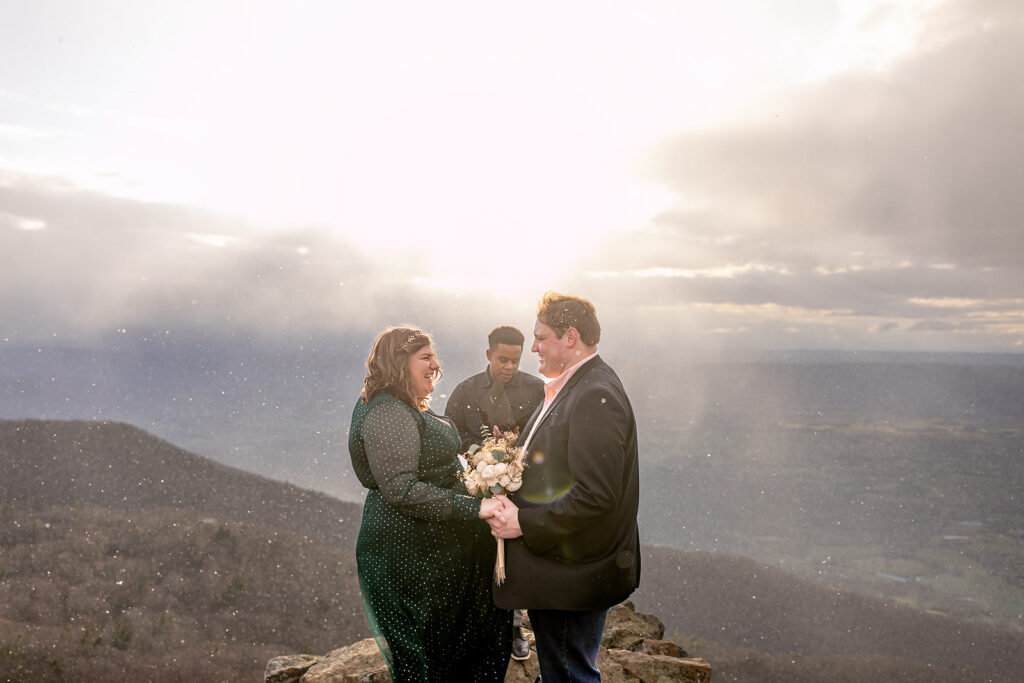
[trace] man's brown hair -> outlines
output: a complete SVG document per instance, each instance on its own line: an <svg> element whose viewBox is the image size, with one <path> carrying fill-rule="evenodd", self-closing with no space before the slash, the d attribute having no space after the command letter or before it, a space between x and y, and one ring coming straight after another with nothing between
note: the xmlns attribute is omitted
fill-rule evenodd
<svg viewBox="0 0 1024 683"><path fill-rule="evenodd" d="M538 320L552 329L557 338L561 339L567 330L571 327L576 329L580 336L580 340L588 346L594 346L599 342L601 330L593 304L585 299L548 290L543 296L538 305L537 314Z"/></svg>

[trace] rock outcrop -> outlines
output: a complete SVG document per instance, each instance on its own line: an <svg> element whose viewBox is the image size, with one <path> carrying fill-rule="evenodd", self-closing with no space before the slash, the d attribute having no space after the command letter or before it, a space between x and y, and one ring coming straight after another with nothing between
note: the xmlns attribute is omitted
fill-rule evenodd
<svg viewBox="0 0 1024 683"><path fill-rule="evenodd" d="M705 660L691 657L676 643L664 639L664 625L657 617L636 612L632 602L626 602L609 610L598 659L603 681L610 683L659 683L663 681L706 683L711 680L711 668ZM373 639L369 638L320 656L303 654L276 657L268 662L265 674L265 683L391 683L391 678ZM505 679L506 683L532 683L539 674L535 650L527 661L511 661ZM533 638L527 615L524 621L524 630L533 648Z"/></svg>

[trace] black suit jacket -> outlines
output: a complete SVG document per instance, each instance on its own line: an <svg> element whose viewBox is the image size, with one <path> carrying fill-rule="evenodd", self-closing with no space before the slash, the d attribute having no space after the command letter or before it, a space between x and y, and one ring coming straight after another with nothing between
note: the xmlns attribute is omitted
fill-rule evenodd
<svg viewBox="0 0 1024 683"><path fill-rule="evenodd" d="M498 607L573 610L599 610L615 605L629 596L640 582L640 555L637 513L639 498L638 450L635 416L620 380L610 366L597 355L578 369L558 394L528 444L528 462L521 489L512 497L518 506L523 537L506 542L506 582L493 586L495 603ZM528 436L542 408L538 408L521 433Z"/></svg>

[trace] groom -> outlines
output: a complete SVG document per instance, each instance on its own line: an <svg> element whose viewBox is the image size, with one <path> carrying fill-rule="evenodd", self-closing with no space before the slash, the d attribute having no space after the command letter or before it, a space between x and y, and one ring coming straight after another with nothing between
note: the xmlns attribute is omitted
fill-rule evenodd
<svg viewBox="0 0 1024 683"><path fill-rule="evenodd" d="M505 507L489 521L494 536L506 539L506 582L492 586L496 605L503 608L527 608L535 635L542 682L601 681L596 661L608 608L626 599L638 585L640 574L639 536L636 520L639 496L636 421L618 375L596 354L601 331L593 304L584 299L548 291L539 304L532 349L540 358L540 373L548 378L544 401L523 429L521 441L528 455L522 486L511 499L500 497Z"/></svg>

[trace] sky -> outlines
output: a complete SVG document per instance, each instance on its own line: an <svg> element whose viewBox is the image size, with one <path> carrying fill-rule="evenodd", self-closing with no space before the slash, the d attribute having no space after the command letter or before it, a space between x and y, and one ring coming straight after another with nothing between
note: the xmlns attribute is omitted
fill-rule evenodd
<svg viewBox="0 0 1024 683"><path fill-rule="evenodd" d="M1024 6L1017 0L768 0L491 3L180 1L176 2L0 0L0 345L103 344L120 335L299 339L308 334L374 333L385 325L409 322L451 336L482 337L495 325L512 324L530 332L537 299L549 288L592 299L606 335L618 348L800 349L1024 352Z"/></svg>

